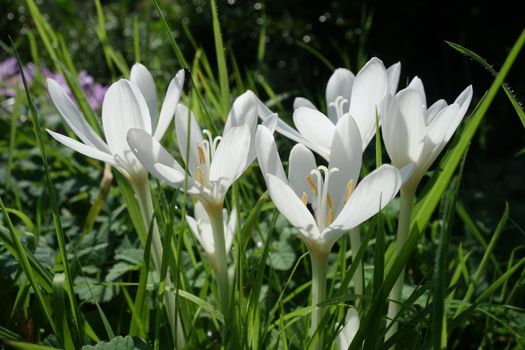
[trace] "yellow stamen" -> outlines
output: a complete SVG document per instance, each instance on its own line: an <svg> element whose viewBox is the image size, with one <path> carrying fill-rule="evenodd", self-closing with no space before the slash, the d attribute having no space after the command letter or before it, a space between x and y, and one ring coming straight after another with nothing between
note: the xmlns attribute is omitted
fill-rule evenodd
<svg viewBox="0 0 525 350"><path fill-rule="evenodd" d="M196 168L196 174L195 178L201 185L205 185L204 182L203 174L202 170L198 165ZM201 149L199 148L198 148L199 150Z"/></svg>
<svg viewBox="0 0 525 350"><path fill-rule="evenodd" d="M202 146L200 145L198 146L197 147L199 159L200 164L204 164L206 163L206 159L204 151Z"/></svg>
<svg viewBox="0 0 525 350"><path fill-rule="evenodd" d="M308 184L311 189L314 196L317 196L318 192L318 189L315 183L309 174L306 178Z"/></svg>
<svg viewBox="0 0 525 350"><path fill-rule="evenodd" d="M326 198L327 200L328 211L327 214L327 225L329 225L333 222L334 216L334 212L333 201L330 195L328 193Z"/></svg>
<svg viewBox="0 0 525 350"><path fill-rule="evenodd" d="M353 193L353 192L355 188L355 184L353 180L349 180L347 184L346 190L344 198L344 203L346 203Z"/></svg>
<svg viewBox="0 0 525 350"><path fill-rule="evenodd" d="M301 198L302 203L306 206L308 203L308 197L306 193L304 192L303 191Z"/></svg>

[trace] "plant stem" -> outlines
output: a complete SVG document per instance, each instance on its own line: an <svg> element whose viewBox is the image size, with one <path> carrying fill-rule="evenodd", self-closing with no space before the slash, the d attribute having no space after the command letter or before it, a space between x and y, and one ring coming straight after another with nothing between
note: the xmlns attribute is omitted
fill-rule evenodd
<svg viewBox="0 0 525 350"><path fill-rule="evenodd" d="M411 187L402 186L400 193L400 210L398 224L396 247L396 255L400 252L408 236L410 225L411 214L413 206L413 202L415 197L415 186ZM401 309L403 284L404 284L405 269L403 268L394 285L389 295L389 304L387 316L387 327L390 327L385 336L385 340L387 340L397 332L398 324L396 321L392 321L397 317Z"/></svg>
<svg viewBox="0 0 525 350"><path fill-rule="evenodd" d="M363 296L364 290L364 286L363 265L361 261L359 261L358 265L353 277L354 283L354 288L356 299L355 304L357 308ZM359 226L350 231L350 241L352 256L352 263L355 263L355 259L361 246L361 236Z"/></svg>
<svg viewBox="0 0 525 350"><path fill-rule="evenodd" d="M312 336L318 328L324 312L323 308L318 305L326 299L326 286L328 263L328 252L314 251L310 250L312 269L312 306L317 306L317 307L312 310L310 334ZM319 331L319 336L314 349L318 350L323 349L323 335L321 331Z"/></svg>
<svg viewBox="0 0 525 350"><path fill-rule="evenodd" d="M229 319L230 313L230 305L229 307L230 300L229 287L228 268L225 241L223 214L223 208L221 204L220 206L206 207L207 213L209 217L213 234L215 254L215 258L212 264L217 280L221 310L224 316L225 325Z"/></svg>
<svg viewBox="0 0 525 350"><path fill-rule="evenodd" d="M134 190L140 209L145 227L145 232L149 232L152 219L153 221L151 230L152 238L151 248L152 250L152 257L156 272L161 275L163 248L157 224L154 218L154 210L149 186L147 182L134 183L130 182ZM180 317L176 316L176 302L174 293L164 293L164 301L174 343L176 344L176 349L183 349L185 344L185 338ZM169 274L167 274L165 283L168 288L173 286Z"/></svg>

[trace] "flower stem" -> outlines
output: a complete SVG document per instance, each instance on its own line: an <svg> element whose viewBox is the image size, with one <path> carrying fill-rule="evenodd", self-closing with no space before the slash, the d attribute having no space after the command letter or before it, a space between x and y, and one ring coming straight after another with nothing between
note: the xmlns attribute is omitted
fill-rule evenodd
<svg viewBox="0 0 525 350"><path fill-rule="evenodd" d="M177 349L183 349L185 344L185 338L183 330L182 323L178 314L176 316L176 304L175 295L171 293L164 293L164 301L173 339ZM149 232L151 220L154 218L154 210L149 186L147 182L138 184L132 182L132 184L140 209L145 228L145 232ZM153 220L152 227L152 244L151 242L152 257L156 272L160 275L162 263L163 248L159 230L156 221ZM165 283L167 287L174 287L170 277L168 273Z"/></svg>
<svg viewBox="0 0 525 350"><path fill-rule="evenodd" d="M398 224L396 247L396 255L399 254L408 237L409 230L414 198L415 198L415 187L406 188L405 186L401 188L400 195L400 210ZM402 292L404 281L405 269L403 268L389 295L389 304L387 316L387 327L390 327L386 333L385 340L387 340L397 332L398 323L393 321L397 316L401 310L402 298Z"/></svg>
<svg viewBox="0 0 525 350"><path fill-rule="evenodd" d="M360 261L355 272L353 277L354 283L354 289L356 298L355 305L358 306L360 301L363 296L364 291L364 287L363 266L361 261ZM350 240L352 256L352 263L355 263L355 259L362 244L361 241L361 236L360 231L358 226L350 231Z"/></svg>
<svg viewBox="0 0 525 350"><path fill-rule="evenodd" d="M213 235L214 242L215 256L214 263L212 264L217 280L221 310L224 316L225 322L226 324L230 315L230 309L229 305L230 301L229 286L228 269L225 239L223 215L223 207L222 206L207 207L207 213L209 217Z"/></svg>
<svg viewBox="0 0 525 350"><path fill-rule="evenodd" d="M318 328L324 312L323 308L318 306L322 302L326 300L326 286L328 263L328 253L310 250L312 269L312 306L317 306L317 307L312 310L311 321L310 335L313 335ZM323 336L322 332L319 332L319 337L314 349L318 350L323 349Z"/></svg>

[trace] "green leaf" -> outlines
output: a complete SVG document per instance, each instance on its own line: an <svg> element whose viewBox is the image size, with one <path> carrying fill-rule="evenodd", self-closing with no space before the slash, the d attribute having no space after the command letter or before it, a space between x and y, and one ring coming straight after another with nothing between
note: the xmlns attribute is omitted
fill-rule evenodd
<svg viewBox="0 0 525 350"><path fill-rule="evenodd" d="M146 342L139 338L127 336L123 337L122 336L118 336L107 342L101 342L94 346L88 345L82 347L81 350L146 350L149 348L146 343Z"/></svg>

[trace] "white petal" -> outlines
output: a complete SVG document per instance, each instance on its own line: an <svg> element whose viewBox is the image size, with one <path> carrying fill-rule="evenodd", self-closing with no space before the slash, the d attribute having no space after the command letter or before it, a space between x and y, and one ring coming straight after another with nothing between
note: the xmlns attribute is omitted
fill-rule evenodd
<svg viewBox="0 0 525 350"><path fill-rule="evenodd" d="M167 166L161 163L154 163L153 165L154 171L150 171L152 175L159 174L158 178L174 188L183 190L181 189L184 184L185 173L176 168ZM202 186L192 178L188 176L187 180L187 193L194 195L198 198L205 201L209 199L209 192Z"/></svg>
<svg viewBox="0 0 525 350"><path fill-rule="evenodd" d="M447 104L445 100L441 99L431 105L428 109L426 113L426 118L425 116L427 126L430 125L437 114L438 113L447 106Z"/></svg>
<svg viewBox="0 0 525 350"><path fill-rule="evenodd" d="M401 176L401 180L404 185L412 176L416 170L416 165L415 163L411 163L398 170L399 171Z"/></svg>
<svg viewBox="0 0 525 350"><path fill-rule="evenodd" d="M256 135L256 149L258 162L262 173L266 181L266 174L271 174L276 176L285 182L286 178L282 164L273 136L269 129L264 126L259 126Z"/></svg>
<svg viewBox="0 0 525 350"><path fill-rule="evenodd" d="M271 115L260 124L262 125L269 129L272 134L274 133L277 128L278 123L279 119L277 113L275 113Z"/></svg>
<svg viewBox="0 0 525 350"><path fill-rule="evenodd" d="M148 69L143 65L139 63L135 63L132 68L130 74L130 81L137 85L137 86L144 97L149 109L150 116L152 120L152 125L155 125L155 121L157 116L157 96L156 87L152 76Z"/></svg>
<svg viewBox="0 0 525 350"><path fill-rule="evenodd" d="M141 129L130 129L128 132L127 139L130 149L143 166L149 172L155 177L162 180L166 180L165 177L156 170L155 164L160 163L170 168L174 168L181 176L184 180L184 170L172 156L165 150L163 146L148 133ZM175 187L179 188L179 183Z"/></svg>
<svg viewBox="0 0 525 350"><path fill-rule="evenodd" d="M215 152L210 168L210 182L218 183L221 187L222 194L225 194L227 190L231 185L244 171L248 165L248 156L250 141L250 131L248 125L244 124L241 126L232 128L225 133Z"/></svg>
<svg viewBox="0 0 525 350"><path fill-rule="evenodd" d="M224 134L233 127L240 126L244 124L248 124L251 135L255 135L257 124L258 111L257 100L254 93L249 90L243 94L238 97L234 102L227 118L224 129Z"/></svg>
<svg viewBox="0 0 525 350"><path fill-rule="evenodd" d="M290 187L280 179L270 174L268 176L268 189L273 202L282 215L308 239L318 239L320 236L318 228L312 215Z"/></svg>
<svg viewBox="0 0 525 350"><path fill-rule="evenodd" d="M175 113L175 127L177 142L180 152L188 167L191 174L195 176L195 170L198 165L199 167L199 154L196 146L203 141L203 136L200 128L192 112L183 104L178 104ZM189 156L189 160L186 159L187 153ZM187 148L189 144L189 153ZM188 143L188 135L190 139Z"/></svg>
<svg viewBox="0 0 525 350"><path fill-rule="evenodd" d="M174 115L183 88L185 72L182 68L171 81L166 92L165 98L161 108L160 117L154 131L154 138L160 141L168 128L171 121Z"/></svg>
<svg viewBox="0 0 525 350"><path fill-rule="evenodd" d="M307 182L306 177L309 176L312 170L317 168L315 158L312 152L302 144L296 144L292 149L290 153L289 160L288 179L290 186L298 197L301 198L302 194L306 193L311 204L313 201L313 193Z"/></svg>
<svg viewBox="0 0 525 350"><path fill-rule="evenodd" d="M294 123L300 133L309 143L306 145L326 159L329 159L330 150L335 126L325 115L318 111L305 107L301 107L295 111L293 115Z"/></svg>
<svg viewBox="0 0 525 350"><path fill-rule="evenodd" d="M388 80L388 92L393 95L396 93L399 82L401 68L401 64L402 63L398 62L389 67L387 70Z"/></svg>
<svg viewBox="0 0 525 350"><path fill-rule="evenodd" d="M459 125L465 114L470 104L472 97L473 92L472 90L472 86L470 85L460 94L454 103L459 105L460 107L454 120L451 124L446 136L446 141L448 142Z"/></svg>
<svg viewBox="0 0 525 350"><path fill-rule="evenodd" d="M112 165L116 164L114 159L112 155L108 153L99 150L89 145L82 143L63 135L54 132L50 130L46 129L49 134L58 141L68 147L82 154L92 158L106 162Z"/></svg>
<svg viewBox="0 0 525 350"><path fill-rule="evenodd" d="M329 79L327 83L325 96L326 98L328 116L333 123L336 124L338 119L336 108L331 105L339 96L347 100L343 107L343 115L349 111L349 107L353 85L355 77L353 73L349 70L344 68L337 68Z"/></svg>
<svg viewBox="0 0 525 350"><path fill-rule="evenodd" d="M151 125L148 108L145 101L140 92L134 92L137 88L127 80L120 80L111 85L106 93L102 108L102 115L104 131L109 148L113 154L121 157L127 159L129 151L129 147L126 139L128 130L132 128L142 129L151 134Z"/></svg>
<svg viewBox="0 0 525 350"><path fill-rule="evenodd" d="M426 107L426 95L423 83L421 79L419 77L415 76L405 90L412 89L416 90L420 95L423 102L423 105L425 109Z"/></svg>
<svg viewBox="0 0 525 350"><path fill-rule="evenodd" d="M403 129L402 134L406 135L402 138L400 137L395 141L400 144L402 148L406 150L409 159L413 160L418 158L421 152L422 142L426 132L426 125L425 116L426 112L423 98L417 90L413 89L405 89L396 96L402 120L397 126L397 128Z"/></svg>
<svg viewBox="0 0 525 350"><path fill-rule="evenodd" d="M349 113L355 120L360 130L361 136L363 143L363 150L365 149L375 134L376 126L376 114L379 110L381 102L386 95L388 90L388 78L386 70L382 62L376 58L372 58L359 72L355 79L351 97Z"/></svg>
<svg viewBox="0 0 525 350"><path fill-rule="evenodd" d="M343 328L337 337L336 342L337 340L338 348L340 350L347 350L355 336L359 328L360 324L359 314L357 312L355 308L349 308L345 320L345 324Z"/></svg>
<svg viewBox="0 0 525 350"><path fill-rule="evenodd" d="M331 147L331 151L329 164L329 168L339 168L338 172L332 173L329 184L329 192L331 196L337 212L342 205L346 187L349 180L353 180L356 185L359 176L362 160L362 142L359 130L353 118L349 114L345 114L337 123Z"/></svg>
<svg viewBox="0 0 525 350"><path fill-rule="evenodd" d="M448 142L447 137L450 129L453 128L452 133L455 129L461 120L462 116L458 114L460 107L457 103L453 103L440 111L435 117L432 122L429 126L427 131L427 135L433 144L438 144L442 142Z"/></svg>
<svg viewBox="0 0 525 350"><path fill-rule="evenodd" d="M55 81L49 78L47 80L48 89L51 99L59 112L67 123L75 133L84 143L100 150L109 154L109 149L105 142L98 136L87 122L73 101L69 97L62 87Z"/></svg>
<svg viewBox="0 0 525 350"><path fill-rule="evenodd" d="M327 236L326 239L335 241L340 235L340 232L349 230L359 225L374 215L387 205L395 196L399 190L402 183L401 175L397 168L390 165L382 165L364 178L358 185L350 198L334 221L325 231Z"/></svg>
<svg viewBox="0 0 525 350"><path fill-rule="evenodd" d="M296 97L294 100L293 107L294 111L301 107L305 107L317 110L317 107L309 100L303 97Z"/></svg>

